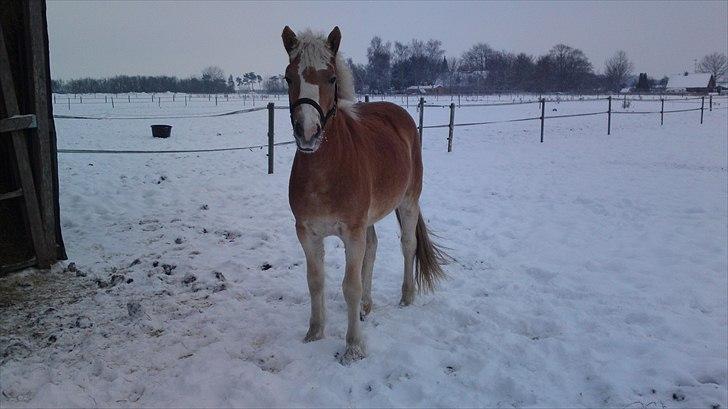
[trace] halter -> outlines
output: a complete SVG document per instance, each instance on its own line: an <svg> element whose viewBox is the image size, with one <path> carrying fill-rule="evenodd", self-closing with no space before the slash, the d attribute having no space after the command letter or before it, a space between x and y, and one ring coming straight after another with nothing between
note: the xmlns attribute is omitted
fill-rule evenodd
<svg viewBox="0 0 728 409"><path fill-rule="evenodd" d="M324 115L323 110L319 104L315 101L309 98L300 98L290 105L290 111L291 121L293 125L293 113L296 108L301 105L306 104L310 105L315 108L318 113L320 117L321 125L321 129L323 130L327 122L330 117L335 116L337 110L338 100L338 80L335 84L335 88L334 103L331 109Z"/></svg>

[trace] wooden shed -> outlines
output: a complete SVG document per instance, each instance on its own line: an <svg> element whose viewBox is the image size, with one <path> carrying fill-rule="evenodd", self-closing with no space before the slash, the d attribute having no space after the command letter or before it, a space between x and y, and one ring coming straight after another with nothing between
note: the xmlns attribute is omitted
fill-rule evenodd
<svg viewBox="0 0 728 409"><path fill-rule="evenodd" d="M0 274L32 266L48 269L55 261L66 259L59 218L59 196L56 136L51 103L49 54L45 0L18 0L3 2L0 12Z"/></svg>

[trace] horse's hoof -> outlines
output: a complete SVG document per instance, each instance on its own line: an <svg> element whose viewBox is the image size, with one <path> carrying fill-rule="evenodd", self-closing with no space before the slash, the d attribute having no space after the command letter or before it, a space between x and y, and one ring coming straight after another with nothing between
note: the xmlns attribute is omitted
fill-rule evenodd
<svg viewBox="0 0 728 409"><path fill-rule="evenodd" d="M303 341L305 343L306 343L319 340L324 338L324 333L323 328L310 328L305 337Z"/></svg>
<svg viewBox="0 0 728 409"><path fill-rule="evenodd" d="M347 345L346 350L344 354L339 361L341 365L347 366L356 361L363 359L366 355L363 345L359 344L354 344L350 345Z"/></svg>
<svg viewBox="0 0 728 409"><path fill-rule="evenodd" d="M370 303L363 303L361 304L360 313L360 321L364 321L364 318L370 313L372 308L372 304Z"/></svg>
<svg viewBox="0 0 728 409"><path fill-rule="evenodd" d="M414 300L414 298L413 296L407 297L403 295L399 303L400 308L401 307L405 307L411 305Z"/></svg>

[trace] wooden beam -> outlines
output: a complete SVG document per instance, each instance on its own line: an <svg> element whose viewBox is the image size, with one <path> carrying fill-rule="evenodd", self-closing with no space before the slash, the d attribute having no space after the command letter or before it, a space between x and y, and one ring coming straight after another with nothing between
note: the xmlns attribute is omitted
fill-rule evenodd
<svg viewBox="0 0 728 409"><path fill-rule="evenodd" d="M51 260L48 243L46 239L37 198L34 180L28 152L27 140L21 131L13 131L11 135L18 168L18 173L25 202L33 244L39 268L49 268ZM7 113L11 117L19 115L19 110L9 57L5 42L3 26L0 21L0 83Z"/></svg>
<svg viewBox="0 0 728 409"><path fill-rule="evenodd" d="M0 201L2 201L22 196L23 194L22 189L18 189L13 191L1 194L0 195Z"/></svg>
<svg viewBox="0 0 728 409"><path fill-rule="evenodd" d="M30 47L32 58L32 80L34 87L34 102L37 119L37 156L36 169L38 173L40 189L39 195L43 226L48 247L48 254L52 255L52 260L57 260L56 243L56 223L54 189L54 176L53 171L57 161L56 157L52 158L51 139L51 127L53 123L49 116L50 111L47 85L49 73L47 72L48 64L46 53L48 47L45 14L45 1L35 0L28 0L27 6L30 36Z"/></svg>
<svg viewBox="0 0 728 409"><path fill-rule="evenodd" d="M36 116L33 114L26 115L19 115L4 119L0 119L0 133L16 131L35 128L37 127Z"/></svg>

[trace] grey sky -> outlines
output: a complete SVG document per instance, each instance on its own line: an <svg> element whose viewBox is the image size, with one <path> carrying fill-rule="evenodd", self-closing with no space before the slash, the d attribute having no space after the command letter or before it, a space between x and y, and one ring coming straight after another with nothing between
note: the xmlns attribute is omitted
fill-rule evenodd
<svg viewBox="0 0 728 409"><path fill-rule="evenodd" d="M77 2L48 0L48 13L52 74L54 78L100 77L121 74L168 74L183 77L199 73L206 65L220 65L227 73L240 74L251 70L266 75L283 71L287 59L280 40L281 29L288 24L296 31L309 27L326 32L338 24L342 31L341 51L358 62L366 62L366 48L373 35L379 35L386 41L435 38L441 40L448 56L459 55L476 42L487 42L492 48L541 55L560 42L582 49L598 71L603 70L604 61L618 49L624 49L635 64L635 72L647 72L654 77L693 69L693 59L715 51L726 53L728 49L728 1L704 2L426 2L122 2Z"/></svg>

